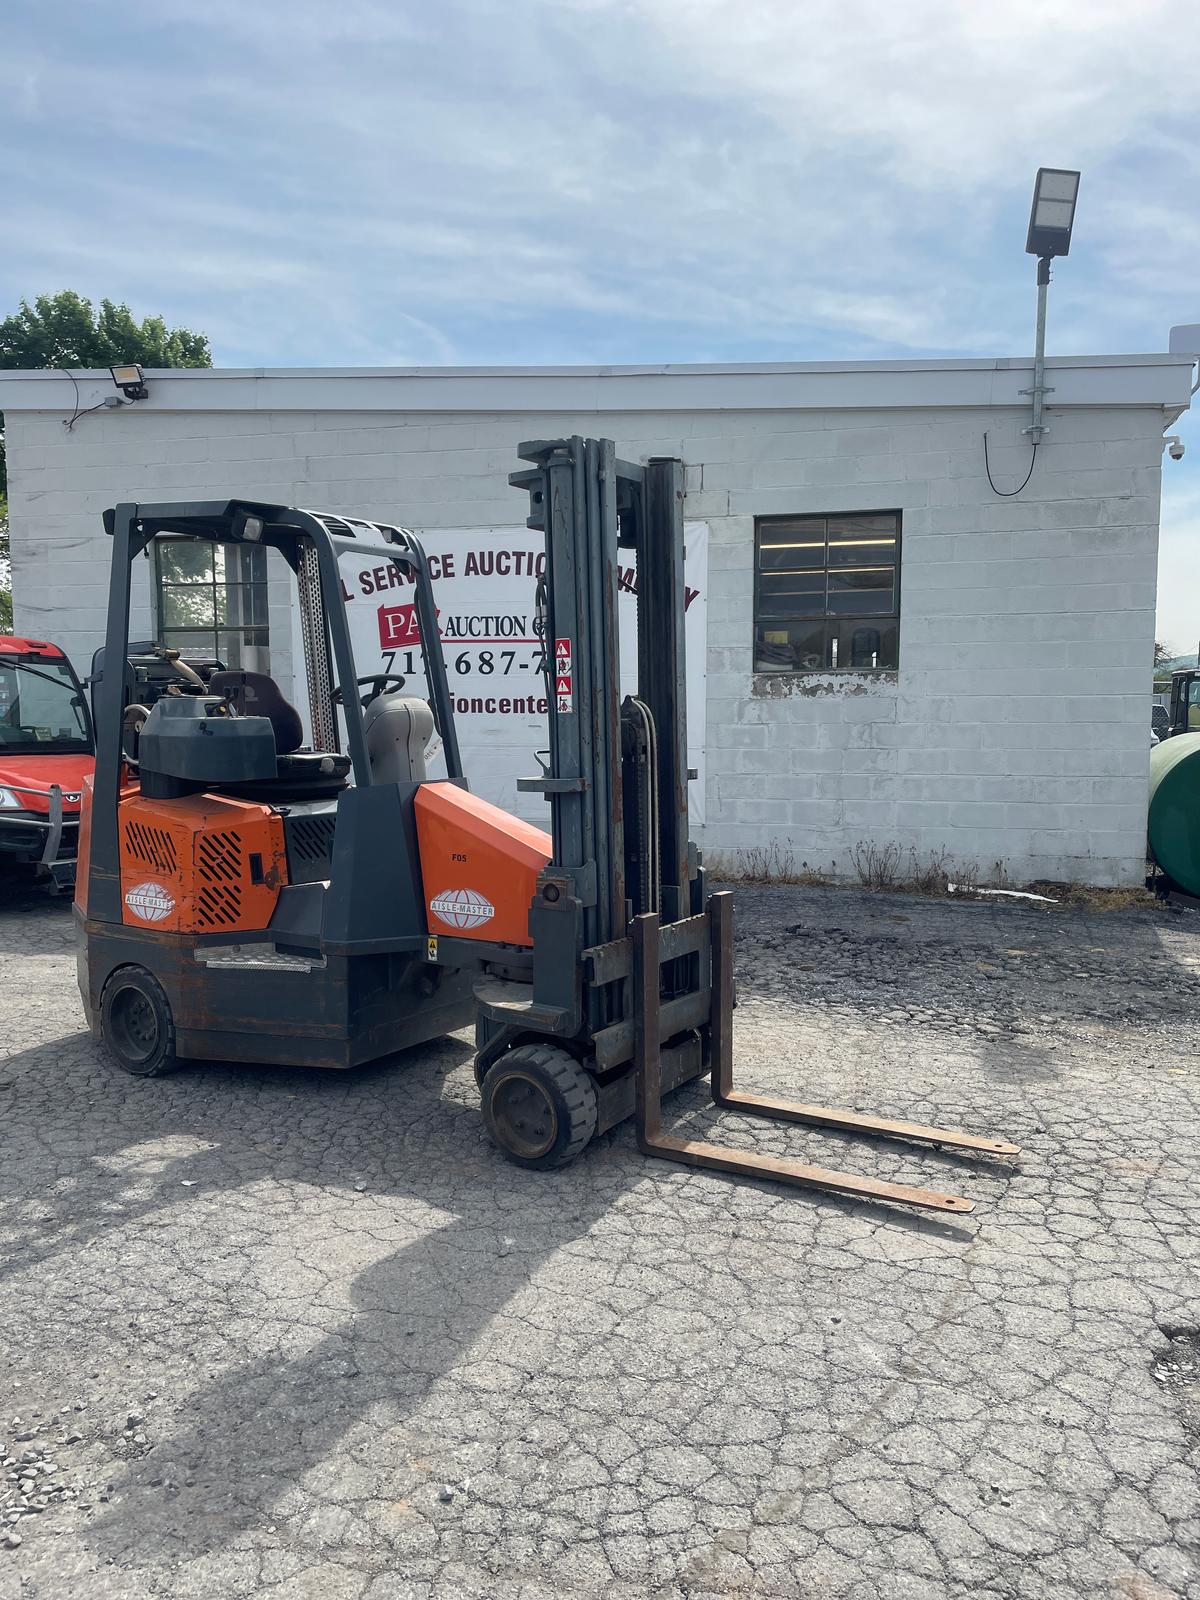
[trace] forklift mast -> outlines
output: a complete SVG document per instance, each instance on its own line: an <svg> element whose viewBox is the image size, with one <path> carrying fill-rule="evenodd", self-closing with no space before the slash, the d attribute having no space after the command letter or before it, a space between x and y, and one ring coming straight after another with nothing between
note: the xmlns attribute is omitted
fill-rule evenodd
<svg viewBox="0 0 1200 1600"><path fill-rule="evenodd" d="M479 984L478 1064L489 1127L526 1126L528 1099L520 1083L539 1063L519 1042L534 1034L586 1053L599 1090L595 1126L603 1130L633 1111L642 1152L684 1165L943 1211L970 1211L973 1203L956 1195L875 1180L663 1132L661 1097L708 1066L714 1104L740 1114L991 1155L1014 1156L1017 1147L1000 1140L736 1091L732 1072L733 951L732 898L725 892L706 898L703 869L688 836L683 491L683 463L654 458L643 467L618 459L612 441L575 438L522 444L518 453L531 467L509 476L530 498L529 526L545 533L547 559L544 604L546 655L551 667L548 771L518 787L547 796L551 809L552 857L538 878L528 924L533 944L532 1000L520 1001L505 993L525 986ZM620 701L618 624L618 552L637 556L637 694ZM499 1082L507 1070L515 1088Z"/></svg>
<svg viewBox="0 0 1200 1600"><path fill-rule="evenodd" d="M641 898L626 881L626 829L631 819L622 806L622 719L618 629L618 551L627 549L637 557L637 697L658 730L652 775L656 805L649 832L654 841L652 902L634 908L659 911L666 923L688 913L686 889L694 871L688 847L688 744L683 649L683 462L659 458L643 467L617 458L612 441L578 438L520 445L520 458L534 463L533 471L510 474L509 482L530 494L529 527L546 532L546 653L556 692L549 695L550 770L544 778L521 778L518 787L549 797L555 865L571 876L584 904L584 935L590 945L619 937L629 919L628 900Z"/></svg>
<svg viewBox="0 0 1200 1600"><path fill-rule="evenodd" d="M553 852L531 914L535 1002L560 1003L580 968L583 951L624 937L632 916L653 911L670 924L701 909L704 889L697 854L689 842L684 619L683 462L653 458L644 467L617 458L613 441L575 438L524 443L518 453L532 467L510 475L510 483L529 494L528 526L545 534L547 558L544 605L549 712L549 767L543 776L518 780L519 790L544 794L550 805ZM618 623L618 563L621 550L636 555L638 693L621 704ZM603 996L593 990L585 1007L592 1030L609 1020Z"/></svg>

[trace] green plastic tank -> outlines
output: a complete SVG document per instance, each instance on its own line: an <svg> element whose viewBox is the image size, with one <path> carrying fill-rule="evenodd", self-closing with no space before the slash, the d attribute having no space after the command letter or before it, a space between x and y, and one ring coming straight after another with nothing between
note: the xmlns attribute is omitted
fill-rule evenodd
<svg viewBox="0 0 1200 1600"><path fill-rule="evenodd" d="M1148 842L1154 859L1162 870L1177 886L1188 894L1200 896L1200 732L1175 735L1152 748L1150 755Z"/></svg>

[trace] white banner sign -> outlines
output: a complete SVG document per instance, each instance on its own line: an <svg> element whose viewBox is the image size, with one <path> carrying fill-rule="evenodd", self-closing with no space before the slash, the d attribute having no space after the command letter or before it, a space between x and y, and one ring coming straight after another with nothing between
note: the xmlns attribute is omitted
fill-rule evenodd
<svg viewBox="0 0 1200 1600"><path fill-rule="evenodd" d="M536 586L545 564L543 537L531 530L509 527L466 530L426 530L420 536L428 557L464 769L473 792L536 823L548 826L548 805L539 795L518 794L515 779L540 773L535 751L546 751L548 703L547 642L539 634L535 613ZM426 695L411 586L394 565L347 554L340 563L358 675L387 672L404 675L410 693ZM703 822L704 785L706 622L708 528L706 523L687 523L685 533L688 760L699 776L688 786L692 821ZM636 565L632 551L620 553L620 627L623 695L637 692ZM297 617L293 629L294 660L303 661ZM431 777L445 773L437 758L430 763ZM297 667L297 693L303 698L303 670Z"/></svg>

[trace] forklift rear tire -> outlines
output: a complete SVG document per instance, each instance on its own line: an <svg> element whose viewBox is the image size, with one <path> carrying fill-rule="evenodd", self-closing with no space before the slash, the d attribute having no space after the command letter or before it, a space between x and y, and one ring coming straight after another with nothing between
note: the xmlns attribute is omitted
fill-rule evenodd
<svg viewBox="0 0 1200 1600"><path fill-rule="evenodd" d="M175 1027L169 1001L157 979L145 969L132 966L119 969L109 977L102 992L100 1011L102 1039L113 1060L125 1072L141 1077L154 1077L168 1072L177 1064Z"/></svg>
<svg viewBox="0 0 1200 1600"><path fill-rule="evenodd" d="M529 1043L510 1050L491 1066L481 1087L483 1117L491 1137L510 1161L528 1169L549 1169L564 1166L575 1158L591 1140L597 1126L597 1093L593 1079L574 1057L559 1047Z"/></svg>

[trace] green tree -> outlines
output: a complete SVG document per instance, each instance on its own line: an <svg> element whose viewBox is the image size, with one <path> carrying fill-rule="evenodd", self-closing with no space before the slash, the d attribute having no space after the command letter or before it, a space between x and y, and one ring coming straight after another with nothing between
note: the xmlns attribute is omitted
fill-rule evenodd
<svg viewBox="0 0 1200 1600"><path fill-rule="evenodd" d="M23 300L18 311L0 323L0 369L101 368L120 362L137 362L146 367L210 367L212 363L207 337L183 328L169 329L161 317L147 317L138 323L127 305L101 300L98 313L90 301L67 289L55 295L38 296L32 305Z"/></svg>
<svg viewBox="0 0 1200 1600"><path fill-rule="evenodd" d="M0 369L104 368L114 364L135 362L147 368L212 367L208 337L184 328L168 328L163 318L151 315L138 322L126 304L103 299L97 312L90 301L73 291L35 297L32 305L23 299L17 312L0 322ZM7 484L3 417L0 413L0 629L11 628L12 609L8 555Z"/></svg>

